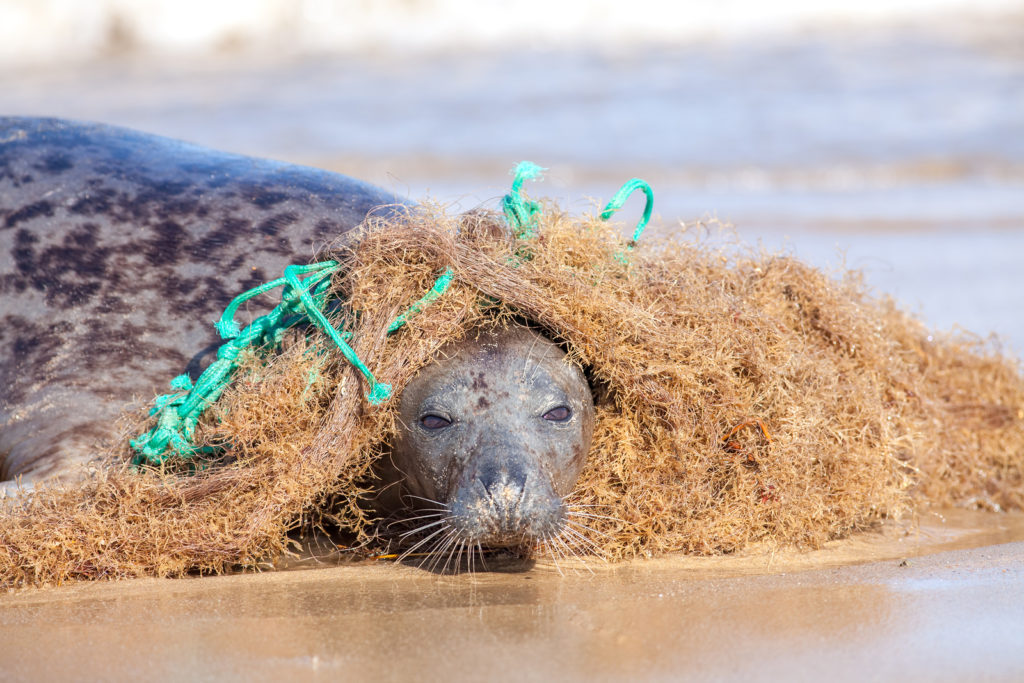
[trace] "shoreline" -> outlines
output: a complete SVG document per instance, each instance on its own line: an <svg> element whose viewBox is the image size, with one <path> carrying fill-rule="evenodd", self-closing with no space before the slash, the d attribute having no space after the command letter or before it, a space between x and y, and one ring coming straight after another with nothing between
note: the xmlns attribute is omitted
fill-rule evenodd
<svg viewBox="0 0 1024 683"><path fill-rule="evenodd" d="M811 553L778 552L766 571L764 554L717 558L668 557L559 573L541 565L530 571L444 576L388 563L358 563L325 568L180 579L144 579L21 592L0 600L1 648L11 678L39 680L69 676L112 680L169 675L199 680L289 680L297 675L472 680L487 672L488 679L517 680L557 676L572 680L601 678L745 680L880 679L922 680L973 679L1010 680L1024 672L1024 653L1017 647L1024 623L1024 514L968 512L923 513L916 535L910 525L864 534Z"/></svg>

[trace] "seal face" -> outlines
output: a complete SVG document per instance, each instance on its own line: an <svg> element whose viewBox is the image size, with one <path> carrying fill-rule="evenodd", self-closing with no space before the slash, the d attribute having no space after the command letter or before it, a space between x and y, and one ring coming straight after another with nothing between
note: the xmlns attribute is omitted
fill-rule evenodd
<svg viewBox="0 0 1024 683"><path fill-rule="evenodd" d="M461 542L467 547L523 547L559 534L566 515L564 499L572 491L589 449L594 427L594 408L589 386L579 367L567 360L564 350L538 333L522 326L482 333L479 337L447 346L440 355L444 360L425 367L407 386L399 400L401 427L393 445L392 464L399 473L403 504L427 513L422 519L440 518L420 526L442 541Z"/></svg>

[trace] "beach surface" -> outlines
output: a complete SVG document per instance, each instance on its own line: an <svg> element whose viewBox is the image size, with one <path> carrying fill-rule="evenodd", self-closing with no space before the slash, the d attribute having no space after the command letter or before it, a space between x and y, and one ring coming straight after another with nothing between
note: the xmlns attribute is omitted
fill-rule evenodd
<svg viewBox="0 0 1024 683"><path fill-rule="evenodd" d="M919 521L860 535L813 552L753 550L740 556L709 558L671 557L612 565L540 562L529 568L505 565L486 573L442 575L388 562L350 562L328 554L318 568L174 580L149 579L76 585L10 594L0 601L0 648L5 680L193 680L197 681L360 680L526 680L903 681L1020 681L1024 673L1024 516L949 511L924 513Z"/></svg>

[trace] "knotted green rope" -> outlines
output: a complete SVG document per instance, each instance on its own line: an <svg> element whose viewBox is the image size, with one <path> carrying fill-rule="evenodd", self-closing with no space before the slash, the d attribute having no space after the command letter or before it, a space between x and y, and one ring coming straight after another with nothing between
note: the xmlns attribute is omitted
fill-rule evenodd
<svg viewBox="0 0 1024 683"><path fill-rule="evenodd" d="M337 330L324 314L330 292L331 276L342 267L334 260L308 265L292 265L285 268L283 276L240 294L231 301L215 326L225 343L218 349L217 358L200 376L194 385L188 375L180 375L170 382L171 388L179 391L157 397L149 414L158 419L154 428L129 441L135 453L133 464L161 464L169 457L168 449L185 458L223 450L215 446L196 447L193 441L194 431L203 412L218 399L230 383L242 352L249 348L275 347L281 343L284 332L299 323L308 322L330 338L348 362L362 374L370 388L367 398L375 406L391 397L392 386L378 381L349 344L351 332ZM528 241L537 236L541 204L522 197L522 186L527 179L541 179L543 168L524 160L516 166L511 191L503 199L503 210L517 240ZM627 253L633 249L650 219L653 203L653 194L649 184L635 178L624 184L599 216L605 221L619 210L634 191L641 189L647 197L645 209L631 239L617 258L625 263ZM257 318L242 330L234 319L241 304L278 287L283 287L280 304L268 314ZM427 293L396 318L388 327L388 335L398 330L414 315L444 294L454 277L453 269L446 268ZM521 261L530 258L530 252L522 246L516 256Z"/></svg>
<svg viewBox="0 0 1024 683"><path fill-rule="evenodd" d="M647 182L638 178L632 178L624 184L608 203L600 215L601 219L606 221L623 206L628 198L637 190L642 190L646 197L645 207L641 218L638 222L631 239L627 243L623 251L616 255L616 259L622 263L628 263L627 254L633 250L650 220L653 208L653 190Z"/></svg>
<svg viewBox="0 0 1024 683"><path fill-rule="evenodd" d="M542 212L542 207L538 202L525 200L521 193L524 181L542 179L542 173L545 169L529 161L522 161L512 171L514 178L510 193L505 195L503 199L503 209L508 223L513 230L516 238L522 240L530 240L536 236L538 228L537 217Z"/></svg>
<svg viewBox="0 0 1024 683"><path fill-rule="evenodd" d="M520 240L530 240L538 235L538 217L542 210L542 205L538 202L525 199L522 195L522 187L525 180L540 180L545 169L529 161L522 161L511 171L514 178L510 193L503 197L503 209L508 223L513 230L516 238ZM628 263L626 255L634 249L651 218L653 207L653 190L647 182L638 178L632 178L621 187L607 204L600 215L601 219L606 221L620 209L635 191L640 190L646 195L646 201L644 211L634 230L632 237L616 257L621 263ZM523 259L529 259L529 253L522 251L516 255Z"/></svg>
<svg viewBox="0 0 1024 683"><path fill-rule="evenodd" d="M324 315L331 275L341 267L334 260L304 266L294 265L285 268L284 276L247 291L232 300L215 326L226 342L218 349L217 360L204 370L194 385L188 375L179 375L169 385L180 392L162 395L156 399L149 415L157 417L156 426L128 442L135 452L133 464L162 464L169 456L168 449L185 458L220 451L216 446L196 447L193 442L194 431L203 412L217 400L230 383L241 353L247 348L279 345L285 330L301 322L309 322L331 339L345 357L365 378L370 388L367 398L372 405L380 404L391 396L391 386L377 381L349 344L351 333L337 330ZM282 285L283 290L280 304L268 314L257 318L242 331L234 319L240 305L255 297ZM400 329L408 319L441 296L448 287L454 275L449 267L438 279L424 297L413 304L388 327L388 335Z"/></svg>

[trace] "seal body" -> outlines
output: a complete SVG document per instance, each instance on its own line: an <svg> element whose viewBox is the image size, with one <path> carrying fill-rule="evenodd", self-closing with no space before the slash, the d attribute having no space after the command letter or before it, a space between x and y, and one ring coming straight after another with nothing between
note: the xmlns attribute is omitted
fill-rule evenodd
<svg viewBox="0 0 1024 683"><path fill-rule="evenodd" d="M529 546L560 534L567 514L564 498L571 493L589 451L594 425L594 405L587 382L580 368L567 360L564 350L535 331L521 326L493 330L446 347L439 355L444 360L425 367L404 389L399 406L400 423L390 463L397 470L402 503L421 510L420 519L432 520L419 525L434 535L440 548L508 547Z"/></svg>
<svg viewBox="0 0 1024 683"><path fill-rule="evenodd" d="M115 127L47 119L0 117L0 479L34 479L72 471L98 449L96 445L115 436L115 419L135 400L147 402L167 389L167 381L185 370L195 379L221 344L211 324L236 294L279 276L286 265L309 262L317 251L362 222L371 210L401 201L387 192L351 178L321 170L228 154ZM255 304L253 314L266 312Z"/></svg>

